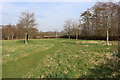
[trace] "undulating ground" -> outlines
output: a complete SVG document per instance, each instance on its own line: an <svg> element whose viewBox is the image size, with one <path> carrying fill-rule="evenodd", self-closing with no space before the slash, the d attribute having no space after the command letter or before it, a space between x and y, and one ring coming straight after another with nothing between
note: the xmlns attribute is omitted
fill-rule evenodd
<svg viewBox="0 0 120 80"><path fill-rule="evenodd" d="M29 40L29 43L25 45L23 40L3 40L2 53L2 65L3 63L2 70L2 74L3 78L104 78L112 78L119 77L119 73L120 73L118 61L119 59L120 58L116 57L117 46L117 42L113 41L110 41L110 46L106 46L105 43L107 42L98 40L99 41L91 40L87 40L59 39L38 39L34 40Z"/></svg>

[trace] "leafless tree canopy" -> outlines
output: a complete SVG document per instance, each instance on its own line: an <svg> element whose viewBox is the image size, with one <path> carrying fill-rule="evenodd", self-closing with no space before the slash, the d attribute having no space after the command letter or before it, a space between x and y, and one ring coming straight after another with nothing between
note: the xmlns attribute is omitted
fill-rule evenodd
<svg viewBox="0 0 120 80"><path fill-rule="evenodd" d="M23 12L22 12L18 22L18 25L19 23L21 27L24 27L25 31L25 32L29 32L29 29L35 27L37 25L35 21L36 21L34 17L34 13L26 12L27 11Z"/></svg>
<svg viewBox="0 0 120 80"><path fill-rule="evenodd" d="M73 31L71 27L71 26L68 27L66 27L69 24L69 25L74 23L69 21L69 23L67 21L67 25L65 25L65 30L64 28L65 33L67 29L69 31L72 31L72 32L69 33L70 35L70 36L74 37L78 35L74 34L71 33L74 32L72 33L78 32L79 34L79 38L92 39L105 39L106 37L107 36L111 38L109 39L112 39L116 37L117 36L118 36L118 10L119 7L117 3L107 2L97 2L94 6L88 9L82 13L80 14L80 18L79 22L80 21L78 29L74 24L72 27L75 27L74 28L74 29Z"/></svg>

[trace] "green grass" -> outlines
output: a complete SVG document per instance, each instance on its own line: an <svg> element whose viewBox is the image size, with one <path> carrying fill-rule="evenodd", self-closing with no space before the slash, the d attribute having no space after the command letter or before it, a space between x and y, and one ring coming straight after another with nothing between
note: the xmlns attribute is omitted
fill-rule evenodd
<svg viewBox="0 0 120 80"><path fill-rule="evenodd" d="M110 62L114 62L115 61L112 56L113 52L117 46L116 42L110 41L111 45L110 46L106 46L105 43L107 42L98 40L99 41L87 40L76 40L78 41L71 39L72 40L66 39L37 39L35 40L29 40L29 42L27 45L23 43L23 40L3 40L2 57L2 62L3 66L2 73L3 78L80 78L84 77L84 78L88 77L92 77L96 78L104 77L109 78L114 77L118 77L119 71L117 66Z"/></svg>

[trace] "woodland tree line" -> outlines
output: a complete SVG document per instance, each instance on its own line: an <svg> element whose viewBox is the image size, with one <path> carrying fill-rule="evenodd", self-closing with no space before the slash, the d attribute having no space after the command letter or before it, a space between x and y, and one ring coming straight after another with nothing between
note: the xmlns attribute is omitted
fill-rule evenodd
<svg viewBox="0 0 120 80"><path fill-rule="evenodd" d="M17 24L15 25L7 24L9 25L1 25L2 33L2 39L26 39L26 41L29 37L30 39L41 38L46 38L44 37L50 38L51 36L54 37L72 38L81 39L110 39L108 38L112 39L110 40L117 39L119 35L118 34L118 25L119 11L119 7L118 3L106 2L97 2L94 6L88 9L87 10L80 14L79 20L75 20L70 18L66 20L64 26L64 30L60 32L56 31L40 32L35 26L37 25L36 20L34 16L34 13L28 12L22 12L20 16Z"/></svg>
<svg viewBox="0 0 120 80"><path fill-rule="evenodd" d="M107 34L111 39L116 39L118 35L118 25L119 11L118 13L119 9L119 5L117 3L107 2L103 3L105 2L99 2L91 8L87 10L82 13L81 12L80 19L76 21L77 20L70 19L66 20L64 27L64 29L67 35L65 36L69 36L70 39L70 36L75 38L75 36L77 40L78 38L87 39L106 39ZM108 34L107 32L108 30Z"/></svg>

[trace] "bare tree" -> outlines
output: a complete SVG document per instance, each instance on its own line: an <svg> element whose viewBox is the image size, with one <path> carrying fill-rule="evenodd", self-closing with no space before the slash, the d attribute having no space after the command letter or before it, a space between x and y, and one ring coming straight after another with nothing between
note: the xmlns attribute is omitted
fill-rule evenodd
<svg viewBox="0 0 120 80"><path fill-rule="evenodd" d="M82 30L82 34L84 34L84 36L89 36L90 34L90 23L91 25L90 19L92 14L91 13L88 9L87 11L85 11L81 14L82 20L82 27L83 25Z"/></svg>
<svg viewBox="0 0 120 80"><path fill-rule="evenodd" d="M24 39L26 45L28 43L29 33L30 28L32 28L36 26L37 25L35 21L37 20L34 18L34 13L32 13L28 11L29 12L24 11L23 13L22 11L20 18L19 17L19 22L20 26L24 27L25 41Z"/></svg>
<svg viewBox="0 0 120 80"><path fill-rule="evenodd" d="M5 39L9 39L7 40L11 39L12 41L15 36L16 30L16 26L14 25L8 24L10 25L3 25L2 28L2 38Z"/></svg>
<svg viewBox="0 0 120 80"><path fill-rule="evenodd" d="M78 20L74 20L72 23L72 30L71 30L74 35L75 35L77 41L78 39L78 38L80 30L80 25Z"/></svg>
<svg viewBox="0 0 120 80"><path fill-rule="evenodd" d="M71 34L72 30L70 29L72 29L72 25L73 21L70 17L69 19L65 21L64 27L64 31L65 31L69 38L70 39Z"/></svg>

